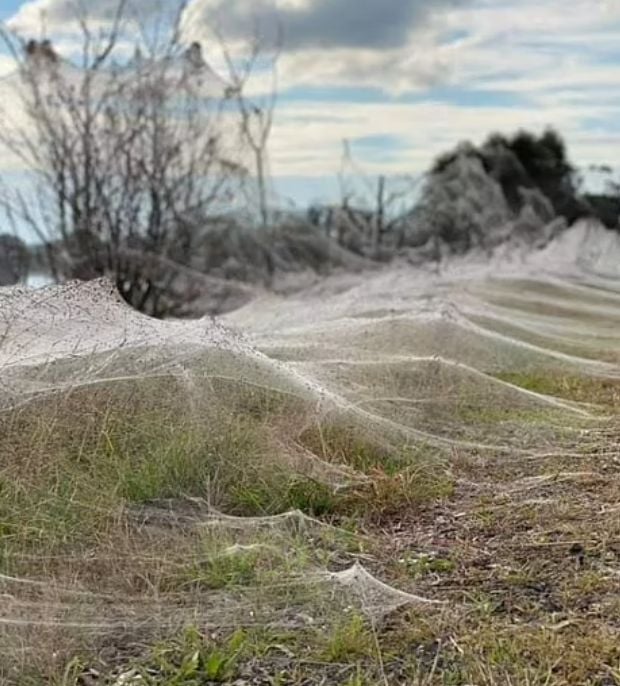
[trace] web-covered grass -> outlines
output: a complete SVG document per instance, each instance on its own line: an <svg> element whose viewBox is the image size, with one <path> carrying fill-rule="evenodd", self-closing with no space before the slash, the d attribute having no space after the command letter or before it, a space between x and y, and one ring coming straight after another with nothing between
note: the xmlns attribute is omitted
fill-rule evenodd
<svg viewBox="0 0 620 686"><path fill-rule="evenodd" d="M306 684L376 685L381 684L619 684L620 472L618 408L620 338L608 322L616 316L616 293L581 280L459 281L455 276L424 286L412 279L408 293L406 271L363 278L343 290L336 278L322 289L231 315L228 324L245 330L244 336L212 322L151 322L129 311L101 283L40 293L4 292L0 379L4 391L0 421L0 682L10 684Z"/></svg>

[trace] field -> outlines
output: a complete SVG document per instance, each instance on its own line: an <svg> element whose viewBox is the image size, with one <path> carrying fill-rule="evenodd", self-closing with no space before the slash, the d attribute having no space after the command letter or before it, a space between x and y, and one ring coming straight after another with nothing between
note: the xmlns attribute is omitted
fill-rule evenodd
<svg viewBox="0 0 620 686"><path fill-rule="evenodd" d="M31 291L0 291L0 673L0 684L196 686L200 684L271 685L413 686L452 685L610 686L620 683L620 281L581 270L545 271L537 267L493 271L464 266L438 274L398 266L368 274L331 277L291 297L264 296L219 321L155 322L130 311L104 282Z"/></svg>

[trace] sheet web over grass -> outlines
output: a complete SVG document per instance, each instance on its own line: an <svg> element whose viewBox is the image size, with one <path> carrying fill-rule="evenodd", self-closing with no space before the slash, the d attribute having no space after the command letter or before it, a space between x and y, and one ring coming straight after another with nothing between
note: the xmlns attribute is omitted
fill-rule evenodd
<svg viewBox="0 0 620 686"><path fill-rule="evenodd" d="M550 493L548 484L586 484L614 499L615 410L618 400L617 338L607 328L598 355L593 326L587 335L544 312L533 319L520 288L509 305L498 301L511 286L482 280L466 288L452 277L422 287L396 271L341 288L336 278L321 291L276 303L265 301L230 316L227 322L156 322L130 311L104 282L33 291L1 291L0 538L0 677L10 683L83 683L97 671L101 683L119 683L130 674L146 683L313 683L436 683L483 682L480 670L491 650L489 638L464 650L454 632L483 636L470 626L484 602L458 580L473 562L468 534L492 548L494 518L512 503L561 512L563 494ZM566 285L577 311L599 297L599 290ZM399 283L398 312L382 306ZM560 334L566 345L562 350L546 345ZM513 660L513 677L530 669ZM512 315L510 332L502 324L508 307ZM541 655L532 673L546 674ZM558 297L541 286L539 298ZM620 572L615 557L605 567ZM514 505L513 519L526 516Z"/></svg>

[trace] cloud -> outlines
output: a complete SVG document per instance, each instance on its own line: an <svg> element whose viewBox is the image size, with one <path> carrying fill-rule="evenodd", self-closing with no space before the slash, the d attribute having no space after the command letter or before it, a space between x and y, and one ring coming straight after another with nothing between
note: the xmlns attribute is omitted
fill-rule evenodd
<svg viewBox="0 0 620 686"><path fill-rule="evenodd" d="M278 24L283 28L286 50L294 51L312 48L335 49L349 48L372 49L399 48L407 44L411 31L423 24L437 10L460 4L466 0L190 0L186 12L186 26L195 33L216 23L230 39L247 38L256 21L264 25ZM50 31L63 31L79 12L87 14L89 19L104 22L114 19L120 0L30 0L24 3L9 23L13 29L25 34L37 34L44 28ZM161 0L157 1L129 0L129 15L138 14L143 17L163 12L174 12L182 4L177 0Z"/></svg>
<svg viewBox="0 0 620 686"><path fill-rule="evenodd" d="M452 59L442 44L444 29L442 17L446 10L474 2L469 0L257 0L251 3L247 0L192 0L185 14L183 24L186 40L200 40L211 58L217 53L217 42L211 32L213 26L242 54L244 42L258 33L262 43L268 49L275 37L276 27L281 26L283 43L279 63L280 88L311 86L349 86L379 88L391 93L400 93L432 86L449 77Z"/></svg>
<svg viewBox="0 0 620 686"><path fill-rule="evenodd" d="M482 141L494 130L512 132L522 127L540 132L550 124L556 124L575 144L570 151L596 160L600 159L604 149L598 150L600 133L583 131L582 123L590 108L559 105L542 109L534 104L515 107L478 107L429 101L409 104L399 103L332 103L329 110L319 103L284 103L278 113L272 140L272 166L277 175L301 175L318 177L336 173L339 167L343 139L351 141L353 153L370 173L420 173L427 169L434 157L451 148L460 140ZM398 145L386 145L383 159L377 159L376 152L369 156L363 140L370 136L383 136L398 140Z"/></svg>
<svg viewBox="0 0 620 686"><path fill-rule="evenodd" d="M280 75L282 87L329 84L335 86L355 84L359 86L382 87L391 92L401 92L430 86L448 78L451 67L450 56L441 50L442 13L476 0L190 0L183 16L183 35L187 41L201 40L211 60L217 68L219 56L213 38L212 28L216 26L235 51L253 38L257 27L267 48L275 39L276 27L282 26L283 44ZM120 0L28 0L8 22L11 28L24 36L37 36L44 32L53 37L62 55L71 54L63 47L74 45L80 34L75 22L76 10L85 13L91 22L103 26L114 18ZM139 20L142 29L164 11L172 17L178 10L182 0L128 0L127 17Z"/></svg>
<svg viewBox="0 0 620 686"><path fill-rule="evenodd" d="M292 52L307 49L388 49L401 48L408 44L411 32L425 23L432 14L438 10L460 4L461 0L308 0L303 3L282 2L281 0L194 0L188 9L187 18L194 26L208 26L214 22L218 23L226 34L232 38L245 37L255 20L270 23L276 22L281 26L284 36L285 50Z"/></svg>
<svg viewBox="0 0 620 686"><path fill-rule="evenodd" d="M102 22L110 21L114 19L119 4L119 0L98 0L94 2L90 0L30 0L23 4L17 12L7 23L12 30L27 36L37 36L42 32L49 32L53 33L60 31L64 33L72 21L81 14L86 14L90 19Z"/></svg>
<svg viewBox="0 0 620 686"><path fill-rule="evenodd" d="M444 51L433 49L432 40L421 36L416 46L408 49L379 51L363 50L334 50L328 55L319 50L308 50L282 55L279 65L280 81L283 88L308 86L321 88L326 86L333 87L378 88L389 94L394 95L429 88L450 79L452 62Z"/></svg>

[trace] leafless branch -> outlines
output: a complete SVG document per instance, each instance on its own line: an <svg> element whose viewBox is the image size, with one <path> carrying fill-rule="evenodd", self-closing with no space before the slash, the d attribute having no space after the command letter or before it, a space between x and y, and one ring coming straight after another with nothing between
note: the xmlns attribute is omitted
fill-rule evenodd
<svg viewBox="0 0 620 686"><path fill-rule="evenodd" d="M188 2L182 0L174 24L168 27L167 42L157 42L143 64L128 63L119 71L109 65L121 38L128 0L119 0L113 21L103 37L95 41L86 12L75 14L82 35L82 67L72 66L34 43L30 57L19 51L26 47L5 31L3 39L12 44L21 82L18 90L27 123L12 122L11 127L0 127L0 143L15 154L32 180L31 189L0 187L0 207L11 221L27 227L45 247L50 269L56 279L112 276L127 301L151 314L160 315L169 306L163 294L170 286L170 273L156 273L162 259L188 265L209 217L219 212L224 200L240 183L243 171L238 160L230 159L221 135L224 128L222 99L206 93L198 75L192 73L179 50L180 21ZM154 257L141 268L132 256L137 252Z"/></svg>

